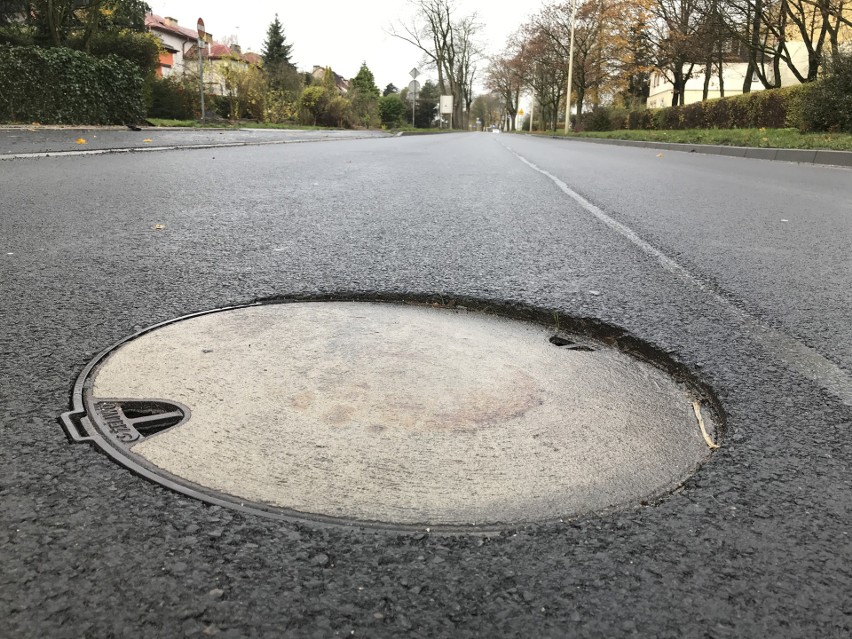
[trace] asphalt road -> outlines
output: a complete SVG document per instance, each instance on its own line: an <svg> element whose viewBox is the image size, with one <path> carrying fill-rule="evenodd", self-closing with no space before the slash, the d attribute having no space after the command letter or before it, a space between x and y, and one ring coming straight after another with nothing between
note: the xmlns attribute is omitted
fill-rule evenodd
<svg viewBox="0 0 852 639"><path fill-rule="evenodd" d="M847 637L852 633L852 422L850 308L852 285L852 171L841 169L488 134L461 134L284 145L0 161L0 425L0 614L8 637L199 636L464 636ZM536 307L612 323L673 357L714 389L728 418L722 447L681 489L658 502L560 523L528 525L492 537L398 533L274 521L209 506L141 480L87 445L70 445L55 420L68 406L71 383L97 351L143 327L198 310L272 297L327 294L462 298Z"/></svg>

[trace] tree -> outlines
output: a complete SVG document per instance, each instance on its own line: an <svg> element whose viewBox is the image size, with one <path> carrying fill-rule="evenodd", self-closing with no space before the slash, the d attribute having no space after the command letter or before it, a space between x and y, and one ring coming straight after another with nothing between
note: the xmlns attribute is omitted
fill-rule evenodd
<svg viewBox="0 0 852 639"><path fill-rule="evenodd" d="M472 89L480 49L474 38L480 26L475 15L457 18L456 0L411 0L415 15L407 22L402 22L391 28L390 34L414 45L425 55L425 65L436 69L438 77L438 86L442 95L452 95L454 104L453 123L464 126L463 117L464 109L472 99Z"/></svg>
<svg viewBox="0 0 852 639"><path fill-rule="evenodd" d="M433 80L426 80L417 95L417 102L415 106L415 120L413 125L418 128L431 128L434 123L441 94L438 86Z"/></svg>
<svg viewBox="0 0 852 639"><path fill-rule="evenodd" d="M529 79L529 71L524 53L525 49L523 43L519 43L520 37L517 35L502 54L492 57L486 70L485 83L487 88L500 96L503 102L503 110L511 116L509 126L510 130L515 130L516 124L516 117L519 106L520 95Z"/></svg>
<svg viewBox="0 0 852 639"><path fill-rule="evenodd" d="M273 22L269 25L266 38L261 53L264 63L264 71L271 89L282 93L279 98L285 100L293 100L302 86L302 78L290 60L292 53L292 45L287 43L284 35L282 26L276 14Z"/></svg>
<svg viewBox="0 0 852 639"><path fill-rule="evenodd" d="M99 33L124 31L141 32L145 31L144 20L145 15L151 8L141 0L27 0L20 2L11 2L7 0L1 7L5 17L0 18L0 22L23 19L26 25L30 30L35 43L48 46L66 46L73 43L74 47L88 52L92 42Z"/></svg>
<svg viewBox="0 0 852 639"><path fill-rule="evenodd" d="M381 94L385 97L391 94L398 94L399 90L393 83L389 83Z"/></svg>
<svg viewBox="0 0 852 639"><path fill-rule="evenodd" d="M274 69L292 65L290 60L292 53L292 45L287 43L283 30L283 27L278 18L277 12L273 21L268 27L266 39L263 44L261 54L267 69Z"/></svg>
<svg viewBox="0 0 852 639"><path fill-rule="evenodd" d="M366 94L372 95L376 98L378 98L380 94L380 89L376 86L374 76L367 66L366 62L362 62L362 64L357 75L351 80L351 90L360 91Z"/></svg>
<svg viewBox="0 0 852 639"><path fill-rule="evenodd" d="M478 118L484 128L500 122L503 111L503 97L498 93L487 93L478 95L474 100L471 109L472 116Z"/></svg>
<svg viewBox="0 0 852 639"><path fill-rule="evenodd" d="M229 107L229 117L234 120L246 117L250 117L259 121L263 120L266 115L266 100L268 93L268 86L262 72L258 67L251 65L246 65L237 57L218 67L224 81L225 95L228 99Z"/></svg>
<svg viewBox="0 0 852 639"><path fill-rule="evenodd" d="M380 117L382 124L391 128L397 127L402 123L404 115L407 109L406 105L400 97L398 93L389 93L379 99L378 105Z"/></svg>
<svg viewBox="0 0 852 639"><path fill-rule="evenodd" d="M374 76L367 66L366 62L363 62L357 75L351 81L348 95L352 109L352 114L361 126L368 128L379 125L380 121L378 102L381 93L375 83Z"/></svg>
<svg viewBox="0 0 852 639"><path fill-rule="evenodd" d="M702 25L702 0L652 0L649 9L653 17L648 33L655 50L655 66L673 86L672 106L683 105L686 84L692 76L694 68L698 61L706 59L704 44L700 36L700 29Z"/></svg>
<svg viewBox="0 0 852 639"><path fill-rule="evenodd" d="M325 112L331 97L323 86L317 85L307 87L303 90L299 100L299 108L304 118L309 119L312 125L316 126L319 119Z"/></svg>

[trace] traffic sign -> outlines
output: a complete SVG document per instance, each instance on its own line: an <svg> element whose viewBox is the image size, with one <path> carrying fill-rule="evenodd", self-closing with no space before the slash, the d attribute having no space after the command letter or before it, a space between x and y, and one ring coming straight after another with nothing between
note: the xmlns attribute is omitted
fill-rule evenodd
<svg viewBox="0 0 852 639"><path fill-rule="evenodd" d="M410 76L415 79L419 76L420 73L419 72L417 68L412 68L410 72Z"/></svg>
<svg viewBox="0 0 852 639"><path fill-rule="evenodd" d="M205 26L203 19L199 17L197 24L197 28L198 36L199 40L204 40L206 35Z"/></svg>

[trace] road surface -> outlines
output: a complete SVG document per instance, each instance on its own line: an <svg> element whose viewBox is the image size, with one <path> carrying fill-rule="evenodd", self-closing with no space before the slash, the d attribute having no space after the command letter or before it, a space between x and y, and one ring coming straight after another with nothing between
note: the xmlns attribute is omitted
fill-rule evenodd
<svg viewBox="0 0 852 639"><path fill-rule="evenodd" d="M226 637L331 636L846 637L852 632L852 341L849 310L852 306L852 171L841 169L490 134L448 135L0 161L0 398L0 613L9 636L213 636ZM668 353L715 390L728 418L721 449L679 490L658 502L563 522L516 527L496 536L412 534L273 521L204 504L138 478L87 445L70 445L57 423L77 374L97 352L138 329L195 311L283 296L333 295L494 300L603 320Z"/></svg>

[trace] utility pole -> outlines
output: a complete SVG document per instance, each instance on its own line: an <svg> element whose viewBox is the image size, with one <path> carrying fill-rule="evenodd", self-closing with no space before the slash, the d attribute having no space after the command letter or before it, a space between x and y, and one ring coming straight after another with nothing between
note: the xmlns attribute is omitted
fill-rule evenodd
<svg viewBox="0 0 852 639"><path fill-rule="evenodd" d="M571 129L570 115L571 105L572 79L574 48L574 35L576 18L577 0L572 0L572 11L570 35L569 56L569 64L567 86L566 105L565 128L565 134L568 134Z"/></svg>
<svg viewBox="0 0 852 639"><path fill-rule="evenodd" d="M205 110L204 81L203 80L203 51L205 42L204 38L206 33L203 19L199 18L197 23L198 41L198 65L199 73L200 93L201 119L205 120L206 117Z"/></svg>
<svg viewBox="0 0 852 639"><path fill-rule="evenodd" d="M413 93L412 106L412 127L416 128L416 111L417 91L419 87L416 79L419 75L419 71L416 67L411 69L410 74L412 78L412 82L410 83L409 88Z"/></svg>
<svg viewBox="0 0 852 639"><path fill-rule="evenodd" d="M535 83L536 63L534 63L533 70L533 81L531 84L531 95L530 118L530 126L529 131L532 135L534 126L534 118L535 110L534 112L535 102Z"/></svg>

